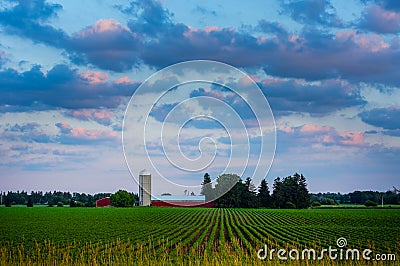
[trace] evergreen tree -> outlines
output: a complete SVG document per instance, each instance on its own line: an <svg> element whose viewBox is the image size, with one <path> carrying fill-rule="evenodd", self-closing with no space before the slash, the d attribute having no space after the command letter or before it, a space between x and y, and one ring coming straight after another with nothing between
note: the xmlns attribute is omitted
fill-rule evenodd
<svg viewBox="0 0 400 266"><path fill-rule="evenodd" d="M247 199L248 194L246 193L247 191L247 187L243 184L241 180L239 180L229 192L224 195L227 199L228 205L230 207L236 208L247 207L248 197Z"/></svg>
<svg viewBox="0 0 400 266"><path fill-rule="evenodd" d="M308 208L310 205L310 194L307 188L307 185L305 177L301 174L300 177L298 185L298 195L299 199L298 203L297 208Z"/></svg>
<svg viewBox="0 0 400 266"><path fill-rule="evenodd" d="M265 179L264 178L261 182L261 183L258 190L258 196L257 194L258 201L261 207L270 207L271 205L271 198L269 190L268 185Z"/></svg>
<svg viewBox="0 0 400 266"><path fill-rule="evenodd" d="M273 206L277 208L280 208L284 206L284 198L282 186L282 182L279 176L274 181L273 187L272 200Z"/></svg>
<svg viewBox="0 0 400 266"><path fill-rule="evenodd" d="M244 188L241 192L241 202L240 207L249 208L253 208L258 207L257 200L256 188L253 183L250 177L247 177L244 184Z"/></svg>
<svg viewBox="0 0 400 266"><path fill-rule="evenodd" d="M274 180L272 199L274 207L281 208L305 208L309 207L310 203L310 196L307 187L306 180L304 176L296 173L294 175L286 177L282 180L279 177Z"/></svg>
<svg viewBox="0 0 400 266"><path fill-rule="evenodd" d="M205 198L206 202L210 201L214 199L214 195L210 176L207 172L206 174L205 172L203 182L202 181L202 186L200 194L203 195L205 195Z"/></svg>
<svg viewBox="0 0 400 266"><path fill-rule="evenodd" d="M283 206L285 208L296 208L298 204L298 181L300 176L296 173L295 175L286 177L282 181L282 189L284 197Z"/></svg>

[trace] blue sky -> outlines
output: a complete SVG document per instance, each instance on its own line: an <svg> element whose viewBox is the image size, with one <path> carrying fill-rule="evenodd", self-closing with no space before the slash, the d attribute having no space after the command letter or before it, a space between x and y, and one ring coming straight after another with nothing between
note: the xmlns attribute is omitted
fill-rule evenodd
<svg viewBox="0 0 400 266"><path fill-rule="evenodd" d="M129 99L142 82L155 72L174 63L197 59L216 60L236 67L250 75L268 100L275 118L277 139L275 158L267 178L270 185L275 177L301 172L307 177L310 191L348 192L355 190L386 190L399 185L400 131L400 3L394 0L333 1L323 0L231 2L227 1L105 1L1 1L0 11L0 190L65 190L83 192L113 192L119 189L137 191L137 186L128 171L122 150L122 122ZM180 105L180 114L187 114L193 108L201 113L211 107L191 101L194 96L214 97L235 108L244 122L251 124L251 113L236 96L217 86L199 84L186 91L177 89L156 106L150 117L155 127L181 100L189 99L190 106ZM192 121L182 129L181 151L190 158L198 156L200 136L209 138L201 144L205 151L213 152L214 144L221 148L217 153L216 165L207 169L214 179L230 157L225 132L213 121ZM203 171L189 176L162 162L163 149L156 134L149 143L156 164L161 165L166 176L175 176L177 180L189 180L192 185L201 182ZM170 191L178 195L184 193L182 188L154 187L155 193ZM257 144L257 133L253 131L249 142ZM136 159L140 167L142 157L139 153ZM237 165L245 158L237 158ZM166 123L169 130L174 125Z"/></svg>

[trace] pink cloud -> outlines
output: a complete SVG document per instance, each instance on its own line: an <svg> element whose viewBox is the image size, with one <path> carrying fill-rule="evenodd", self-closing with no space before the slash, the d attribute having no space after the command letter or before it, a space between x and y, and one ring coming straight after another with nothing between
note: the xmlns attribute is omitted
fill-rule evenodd
<svg viewBox="0 0 400 266"><path fill-rule="evenodd" d="M323 143L328 144L334 143L335 141L332 136L328 135L323 135L321 139Z"/></svg>
<svg viewBox="0 0 400 266"><path fill-rule="evenodd" d="M359 35L358 38L358 44L363 48L372 52L378 52L382 50L387 49L391 46L390 45L384 41L382 37L376 34L373 34L369 36L365 35Z"/></svg>
<svg viewBox="0 0 400 266"><path fill-rule="evenodd" d="M183 43L187 46L197 51L201 51L200 53L208 58L210 54L208 53L214 54L222 51L217 50L222 49L224 53L231 53L237 49L233 46L234 40L229 40L232 36L236 34L235 30L231 28L224 28L223 30L216 27L206 27L204 30L191 27L187 27L187 28L183 33L183 39L179 41ZM221 43L221 36L226 36L231 35L230 37L225 39ZM211 47L221 47L217 49Z"/></svg>
<svg viewBox="0 0 400 266"><path fill-rule="evenodd" d="M92 111L91 111L87 109L85 110L75 110L70 113L72 116L78 118L83 119L87 119L92 117Z"/></svg>
<svg viewBox="0 0 400 266"><path fill-rule="evenodd" d="M338 134L341 138L340 142L343 144L347 145L351 145L362 146L365 144L364 141L364 135L363 133L358 131L355 132L351 132L348 131L344 132L338 132Z"/></svg>
<svg viewBox="0 0 400 266"><path fill-rule="evenodd" d="M132 81L128 78L130 77L125 76L123 77L122 77L114 81L115 84L132 84Z"/></svg>
<svg viewBox="0 0 400 266"><path fill-rule="evenodd" d="M59 123L58 123L61 127L66 128L68 127L69 129L70 125L68 122L61 122Z"/></svg>
<svg viewBox="0 0 400 266"><path fill-rule="evenodd" d="M268 40L268 38L261 36L262 37L258 37L257 40L257 44L260 45L265 44Z"/></svg>
<svg viewBox="0 0 400 266"><path fill-rule="evenodd" d="M357 35L357 32L354 30L347 30L345 31L340 31L336 32L336 40L340 42L345 42L349 40L353 40Z"/></svg>
<svg viewBox="0 0 400 266"><path fill-rule="evenodd" d="M68 122L60 122L55 125L61 130L61 134L58 136L58 140L62 143L69 144L84 144L91 143L95 141L105 141L114 140L119 135L117 131L110 130L96 129L88 129L80 127L73 128Z"/></svg>
<svg viewBox="0 0 400 266"><path fill-rule="evenodd" d="M278 130L288 133L293 133L294 131L294 129L292 127L283 125L282 126L278 126Z"/></svg>
<svg viewBox="0 0 400 266"><path fill-rule="evenodd" d="M204 29L205 32L208 33L215 31L221 31L222 29L217 26L206 26Z"/></svg>
<svg viewBox="0 0 400 266"><path fill-rule="evenodd" d="M207 89L204 90L204 95L207 96L208 96L219 99L220 100L224 101L225 97L223 93L221 92L220 92L213 90L207 88Z"/></svg>
<svg viewBox="0 0 400 266"><path fill-rule="evenodd" d="M191 26L187 26L187 28L185 32L182 34L186 37L193 40L199 36L196 35L202 34L206 34L208 37L210 33L214 32L218 32L222 31L222 28L220 28L217 26L206 26L203 30L201 29L195 28Z"/></svg>
<svg viewBox="0 0 400 266"><path fill-rule="evenodd" d="M325 132L329 132L333 130L333 128L329 126L323 126L311 124L305 124L300 128L300 132L305 133L316 133Z"/></svg>
<svg viewBox="0 0 400 266"><path fill-rule="evenodd" d="M363 20L361 23L361 26L370 30L381 33L398 33L400 30L400 13L393 11L384 9L377 5L372 6L368 6L365 8L365 12Z"/></svg>
<svg viewBox="0 0 400 266"><path fill-rule="evenodd" d="M118 136L118 133L114 131L103 130L97 129L88 129L77 127L79 128L73 128L70 133L70 135L76 138L83 140L103 140L112 139Z"/></svg>
<svg viewBox="0 0 400 266"><path fill-rule="evenodd" d="M91 26L79 32L77 35L81 37L93 34L100 33L110 32L123 31L129 31L128 27L123 26L117 21L113 19L101 19L97 21Z"/></svg>
<svg viewBox="0 0 400 266"><path fill-rule="evenodd" d="M72 128L68 122L60 122L55 125L62 130L70 130Z"/></svg>
<svg viewBox="0 0 400 266"><path fill-rule="evenodd" d="M382 50L387 49L391 46L390 45L384 41L382 37L376 34L364 35L366 34L359 34L354 30L350 30L346 31L338 31L336 34L336 39L340 42L344 43L350 40L352 41L364 50L372 52L377 52Z"/></svg>
<svg viewBox="0 0 400 266"><path fill-rule="evenodd" d="M137 57L142 44L140 36L115 20L110 19L108 20L99 20L94 24L80 31L73 36L72 45L77 52L82 54L87 62L101 67L105 69L109 69L120 72L131 68L138 61Z"/></svg>
<svg viewBox="0 0 400 266"><path fill-rule="evenodd" d="M89 83L94 84L99 84L107 82L108 78L108 76L106 73L95 71L87 71L83 73L82 72L81 77L89 82Z"/></svg>
<svg viewBox="0 0 400 266"><path fill-rule="evenodd" d="M353 131L338 131L330 126L326 126L311 124L306 124L299 127L292 127L284 125L278 127L278 130L289 134L293 137L296 138L296 142L306 143L313 144L317 143L327 145L350 146L362 146L366 145L364 138L364 134L359 131L351 132Z"/></svg>
<svg viewBox="0 0 400 266"><path fill-rule="evenodd" d="M114 113L107 110L96 110L86 109L82 109L80 110L74 110L66 112L67 115L82 120L92 120L104 125L109 125L111 124L111 120L114 115Z"/></svg>
<svg viewBox="0 0 400 266"><path fill-rule="evenodd" d="M110 112L106 111L96 111L93 113L93 117L99 119L107 119L111 118L112 114Z"/></svg>
<svg viewBox="0 0 400 266"><path fill-rule="evenodd" d="M248 86L254 83L259 81L259 77L256 75L250 75L252 76L247 77L249 76L244 77L239 81L240 85L244 86Z"/></svg>

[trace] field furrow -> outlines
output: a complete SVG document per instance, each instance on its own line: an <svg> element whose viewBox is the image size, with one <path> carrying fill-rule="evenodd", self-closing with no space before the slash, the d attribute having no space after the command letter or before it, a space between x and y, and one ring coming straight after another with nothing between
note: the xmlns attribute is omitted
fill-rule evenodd
<svg viewBox="0 0 400 266"><path fill-rule="evenodd" d="M185 265L192 261L198 261L193 265L201 265L209 263L213 265L224 265L233 263L237 265L274 265L280 262L276 259L265 264L257 258L257 251L266 246L270 249L312 249L319 250L330 247L337 248L337 238L345 237L347 242L345 248L370 249L375 253L394 254L400 260L400 228L398 224L400 217L400 210L382 210L378 209L354 210L317 209L313 210L238 209L165 208L139 207L122 209L114 208L103 209L71 208L0 208L0 265L31 264L49 265L90 264L142 264L149 265L148 261L159 261L169 265ZM344 265L363 265L361 261ZM325 259L325 265L332 265L332 261ZM390 261L383 265L397 265ZM376 261L373 265L382 265Z"/></svg>

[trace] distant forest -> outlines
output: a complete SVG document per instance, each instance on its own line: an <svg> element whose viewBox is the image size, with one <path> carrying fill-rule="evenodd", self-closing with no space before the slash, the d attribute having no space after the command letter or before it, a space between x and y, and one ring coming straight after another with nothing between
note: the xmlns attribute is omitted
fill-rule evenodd
<svg viewBox="0 0 400 266"><path fill-rule="evenodd" d="M110 197L113 193L98 193L93 195L84 193L75 193L56 191L51 192L33 191L29 194L25 191L21 191L13 192L9 191L7 194L3 192L2 199L2 204L7 206L16 205L21 205L38 204L52 206L58 206L69 205L72 207L96 207L96 201L105 197ZM136 200L138 200L138 194L131 193Z"/></svg>
<svg viewBox="0 0 400 266"><path fill-rule="evenodd" d="M389 190L385 192L371 191L356 191L349 193L345 194L337 193L329 193L331 192L323 193L311 194L311 202L318 202L324 205L345 204L363 204L367 201L372 201L376 203L381 204L383 198L383 202L386 206L388 204L392 204L396 205L400 204L400 194L395 191Z"/></svg>
<svg viewBox="0 0 400 266"><path fill-rule="evenodd" d="M224 174L217 177L215 187L212 186L210 174L206 173L203 178L202 186L200 194L205 195L207 201L215 201L215 207L229 208L233 207L242 208L256 208L260 207L273 208L307 208L310 206L316 207L322 205L355 204L364 204L367 202L377 204L382 204L382 198L385 205L395 205L400 204L400 194L398 190L384 192L372 191L355 191L347 194L335 193L308 193L306 178L301 174L296 173L293 175L283 178L277 177L274 181L271 194L267 181L263 179L259 187L255 187L250 176L243 181L237 174ZM98 193L93 195L84 193L75 193L57 191L49 192L33 191L29 194L25 191L8 192L1 195L1 204L6 206L19 205L38 205L59 206L68 205L72 207L95 207L96 200L113 195L112 193ZM134 197L134 202L138 202L138 194L134 193L129 193Z"/></svg>

